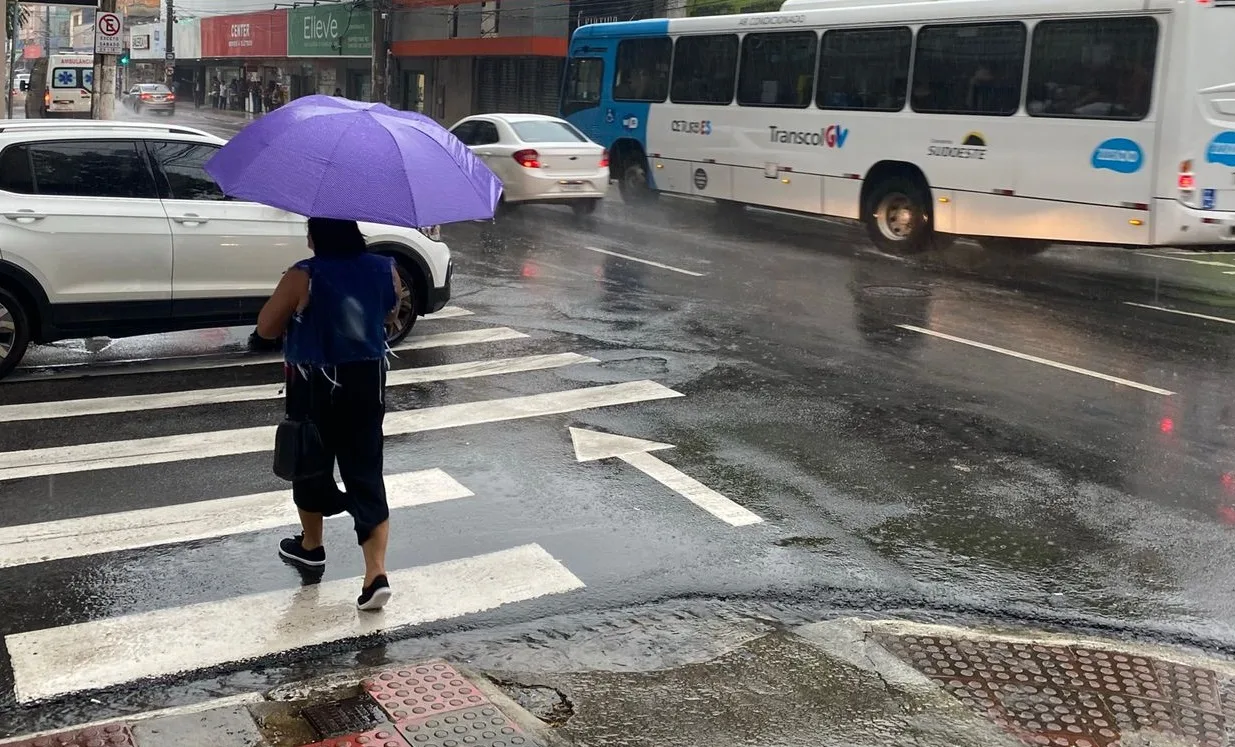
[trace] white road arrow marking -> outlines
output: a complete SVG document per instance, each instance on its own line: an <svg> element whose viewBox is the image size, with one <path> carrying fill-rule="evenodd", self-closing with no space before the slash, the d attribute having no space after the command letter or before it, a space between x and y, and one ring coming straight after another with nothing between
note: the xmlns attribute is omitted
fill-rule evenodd
<svg viewBox="0 0 1235 747"><path fill-rule="evenodd" d="M654 456L651 451L674 448L674 445L571 427L570 431L577 460L581 462L612 458L617 458L633 466L728 524L735 526L744 526L763 522L762 518Z"/></svg>

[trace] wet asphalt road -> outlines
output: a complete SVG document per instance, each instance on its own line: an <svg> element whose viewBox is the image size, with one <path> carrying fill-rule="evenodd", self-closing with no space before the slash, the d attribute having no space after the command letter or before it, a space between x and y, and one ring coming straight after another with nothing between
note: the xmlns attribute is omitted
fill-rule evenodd
<svg viewBox="0 0 1235 747"><path fill-rule="evenodd" d="M392 388L392 411L530 395L638 380L655 381L686 396L392 437L387 444L387 472L440 467L476 496L397 511L389 566L404 569L536 542L587 585L581 590L524 601L489 612L393 631L388 642L468 628L477 632L550 618L563 636L611 611L651 601L721 599L778 609L877 610L978 621L1029 622L1234 649L1235 460L1228 380L1235 301L1235 256L1057 247L1035 258L994 258L963 242L942 253L907 260L876 254L850 226L762 213L718 215L710 205L674 200L636 210L613 198L590 220L563 209L528 206L501 222L448 227L457 265L453 303L471 315L421 322L414 337L507 326L528 337L401 352L396 369L570 351L598 363ZM299 580L272 552L284 530L270 529L213 539L0 569L0 636L295 587ZM0 405L240 386L278 381L278 364L239 366L245 330L214 330L123 341L75 341L32 351L21 376L0 386ZM263 453L10 480L0 484L0 528L279 490ZM105 715L117 707L160 707L399 657L399 647L342 641L279 657L28 706L15 703L7 651L0 651L0 736ZM0 424L0 452L269 425L281 416L274 399ZM575 461L568 425L674 444L656 456L762 517L760 525L730 527L626 463ZM357 576L363 567L345 524L328 528L329 581ZM225 134L240 125L184 112L174 119Z"/></svg>

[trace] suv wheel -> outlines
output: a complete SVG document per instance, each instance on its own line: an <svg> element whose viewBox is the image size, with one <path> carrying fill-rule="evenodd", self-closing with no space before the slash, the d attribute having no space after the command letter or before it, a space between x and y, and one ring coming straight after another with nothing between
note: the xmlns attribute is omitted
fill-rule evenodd
<svg viewBox="0 0 1235 747"><path fill-rule="evenodd" d="M401 281L401 291L398 301L396 319L391 323L386 325L387 345L393 346L405 339L412 329L417 317L415 290L416 286L414 277L402 263L396 263L397 271Z"/></svg>
<svg viewBox="0 0 1235 747"><path fill-rule="evenodd" d="M0 379L10 373L18 364L24 355L30 341L29 317L21 302L4 288L0 288Z"/></svg>

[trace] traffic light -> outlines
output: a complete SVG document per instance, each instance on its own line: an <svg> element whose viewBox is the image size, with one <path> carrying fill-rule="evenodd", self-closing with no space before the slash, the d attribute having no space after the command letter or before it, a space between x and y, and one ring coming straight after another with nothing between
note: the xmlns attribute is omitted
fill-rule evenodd
<svg viewBox="0 0 1235 747"><path fill-rule="evenodd" d="M130 61L130 50L126 48L122 52L118 59L118 64L122 66L127 66Z"/></svg>

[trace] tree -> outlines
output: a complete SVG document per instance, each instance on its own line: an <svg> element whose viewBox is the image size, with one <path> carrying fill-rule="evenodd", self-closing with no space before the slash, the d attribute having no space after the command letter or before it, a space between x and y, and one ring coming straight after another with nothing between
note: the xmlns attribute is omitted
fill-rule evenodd
<svg viewBox="0 0 1235 747"><path fill-rule="evenodd" d="M781 0L687 0L687 16L703 16L776 11L780 8Z"/></svg>
<svg viewBox="0 0 1235 747"><path fill-rule="evenodd" d="M10 39L14 37L15 25L19 28L24 25L28 24L30 19L30 7L15 0L6 0L7 4L6 9L6 38Z"/></svg>

